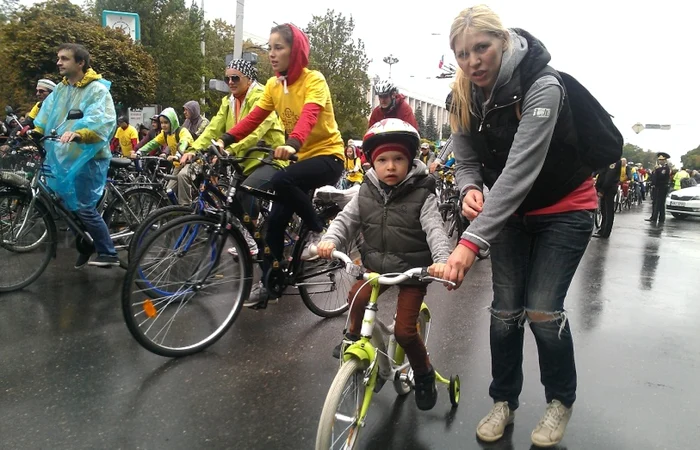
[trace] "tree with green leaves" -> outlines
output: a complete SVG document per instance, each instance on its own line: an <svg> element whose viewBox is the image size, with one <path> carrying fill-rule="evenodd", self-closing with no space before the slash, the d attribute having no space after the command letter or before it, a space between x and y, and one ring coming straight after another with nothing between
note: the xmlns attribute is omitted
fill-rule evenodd
<svg viewBox="0 0 700 450"><path fill-rule="evenodd" d="M635 145L627 143L623 147L623 152L622 157L626 158L629 161L636 163L642 163L644 167L648 168L650 167L654 167L657 157L656 152L649 150L645 150Z"/></svg>
<svg viewBox="0 0 700 450"><path fill-rule="evenodd" d="M681 157L681 161L682 165L688 169L695 170L700 170L700 146L699 146L692 150L691 150Z"/></svg>
<svg viewBox="0 0 700 450"><path fill-rule="evenodd" d="M313 16L305 31L309 37L311 51L310 58L310 68L320 71L326 78L332 97L336 120L344 139L362 136L367 129L367 117L370 111L370 106L366 99L370 84L367 69L369 63L362 39L354 40L352 36L355 26L354 20L332 10L328 10L324 16Z"/></svg>
<svg viewBox="0 0 700 450"><path fill-rule="evenodd" d="M0 40L3 48L0 54L0 63L7 73L16 74L22 94L15 105L24 111L33 104L35 83L39 78L47 78L57 82L61 80L56 68L56 49L61 43L72 42L83 44L91 54L93 68L106 79L112 82L111 93L115 103L136 107L153 102L156 79L156 70L153 59L141 46L117 30L103 28L94 18L84 13L81 8L65 0L49 0L17 13L15 19L0 29Z"/></svg>
<svg viewBox="0 0 700 450"><path fill-rule="evenodd" d="M18 10L19 6L19 0L0 0L0 24L5 23L11 20L13 14Z"/></svg>
<svg viewBox="0 0 700 450"><path fill-rule="evenodd" d="M100 18L103 10L111 10L138 13L141 21L141 43L154 58L158 70L155 103L165 106L172 106L180 113L185 102L192 100L199 100L207 94L202 92L202 78L211 68L207 67L200 45L203 37L206 43L207 33L202 12L193 1L189 8L183 0L95 0L94 15Z"/></svg>
<svg viewBox="0 0 700 450"><path fill-rule="evenodd" d="M435 118L433 114L429 114L425 124L425 137L430 140L434 142L438 139L438 132Z"/></svg>
<svg viewBox="0 0 700 450"><path fill-rule="evenodd" d="M443 124L442 127L442 139L445 140L449 138L451 136L452 132L451 128L449 124Z"/></svg>
<svg viewBox="0 0 700 450"><path fill-rule="evenodd" d="M419 105L415 111L414 115L418 126L418 131L421 137L427 138L426 122L423 113L422 109Z"/></svg>

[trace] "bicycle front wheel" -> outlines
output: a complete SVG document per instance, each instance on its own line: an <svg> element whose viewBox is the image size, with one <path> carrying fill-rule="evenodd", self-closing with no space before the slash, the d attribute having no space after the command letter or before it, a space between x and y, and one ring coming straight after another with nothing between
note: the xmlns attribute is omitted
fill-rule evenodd
<svg viewBox="0 0 700 450"><path fill-rule="evenodd" d="M0 193L0 292L9 292L21 289L32 283L43 273L56 251L57 244L55 224L51 215L41 202L37 200L30 209L31 199L26 193L7 191Z"/></svg>
<svg viewBox="0 0 700 450"><path fill-rule="evenodd" d="M136 340L146 349L161 356L174 357L194 354L210 346L225 334L240 313L243 302L248 298L251 287L252 262L245 241L235 227L230 230L221 227L219 219L201 216L186 216L172 221L150 235L128 267L122 291L122 309L127 327ZM236 260L230 253L233 247L240 257Z"/></svg>
<svg viewBox="0 0 700 450"><path fill-rule="evenodd" d="M339 449L350 450L356 448L359 440L359 433L361 429L360 420L360 415L364 399L366 387L364 383L364 377L368 362L353 358L341 366L332 383L324 404L318 427L315 449L320 450Z"/></svg>

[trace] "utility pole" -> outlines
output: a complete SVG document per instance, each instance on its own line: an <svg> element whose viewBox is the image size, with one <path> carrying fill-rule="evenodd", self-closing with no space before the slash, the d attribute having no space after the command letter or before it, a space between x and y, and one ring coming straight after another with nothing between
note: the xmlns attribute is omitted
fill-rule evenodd
<svg viewBox="0 0 700 450"><path fill-rule="evenodd" d="M244 0L236 0L236 14L235 31L234 46L233 59L240 59L242 55L243 31L244 7Z"/></svg>
<svg viewBox="0 0 700 450"><path fill-rule="evenodd" d="M202 27L201 30L201 41L200 45L202 56L205 57L206 53L205 37L204 35L205 31L204 16L204 0L201 0ZM203 95L201 101L202 106L205 102L204 93L206 92L206 88L205 84L206 84L205 76L202 74L202 84L201 86Z"/></svg>

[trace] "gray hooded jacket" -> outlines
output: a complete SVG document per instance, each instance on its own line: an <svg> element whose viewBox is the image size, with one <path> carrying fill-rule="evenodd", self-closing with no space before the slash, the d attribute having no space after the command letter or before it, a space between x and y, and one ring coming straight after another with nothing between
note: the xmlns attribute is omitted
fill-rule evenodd
<svg viewBox="0 0 700 450"><path fill-rule="evenodd" d="M392 191L386 192L381 186L375 170L371 169L366 173L364 183L370 183L382 199L379 205L359 203L376 201L368 196L357 194L332 222L323 239L333 242L339 250L347 249L347 244L355 240L361 230L367 243L381 241L386 237L391 241L384 241L385 248L377 248L373 245L364 245L363 250L363 260L370 270L386 272L393 271L403 271L413 267L422 256L410 253L403 261L396 260L402 254L395 249L407 250L401 244L392 240L405 233L410 233L412 243L418 235L425 239L429 253L425 264L429 265L430 259L436 263L445 263L452 249L447 238L437 206L437 197L432 191L419 209L419 217L393 216L393 211L408 212L413 209L409 202L410 193L392 201ZM380 231L367 212L377 210L377 206L385 208L390 213ZM414 160L414 166L405 179L395 189L399 188L414 176L426 176L426 166L418 160ZM412 231L410 229L396 230L396 223L415 223L416 229ZM382 237L368 235L368 233L377 233L381 231ZM378 252L383 257L377 257ZM366 190L370 186L363 186ZM393 207L388 209L389 204ZM373 253L368 255L367 251Z"/></svg>
<svg viewBox="0 0 700 450"><path fill-rule="evenodd" d="M522 116L505 167L490 191L484 205L483 211L471 223L461 237L483 249L488 249L492 240L499 234L509 217L514 214L529 192L543 167L564 98L564 89L554 76L547 75L536 80L524 95L522 106ZM485 100L481 89L474 89L472 110L477 118L481 118L498 105L494 105L494 94L511 83L519 83L516 69L528 53L528 44L527 39L510 30L510 49L504 53L499 74L490 98ZM461 130L452 134L452 149L456 157L455 172L457 181L463 194L472 189L483 190L482 165L474 148L468 131Z"/></svg>

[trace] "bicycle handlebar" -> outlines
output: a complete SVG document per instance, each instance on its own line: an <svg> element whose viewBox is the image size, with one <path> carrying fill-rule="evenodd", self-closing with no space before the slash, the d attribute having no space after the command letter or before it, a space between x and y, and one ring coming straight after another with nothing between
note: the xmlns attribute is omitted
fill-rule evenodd
<svg viewBox="0 0 700 450"><path fill-rule="evenodd" d="M419 281L435 281L450 285L455 288L456 284L450 281L428 275L428 268L416 267L399 274L391 274L381 275L377 278L380 285L396 285L411 279L415 279ZM360 267L354 264L351 258L346 254L335 249L331 256L342 261L346 264L346 269L348 273L359 278L361 277L365 280L369 280L372 275L371 273L362 273ZM313 256L318 254L316 245L309 246L309 254Z"/></svg>

